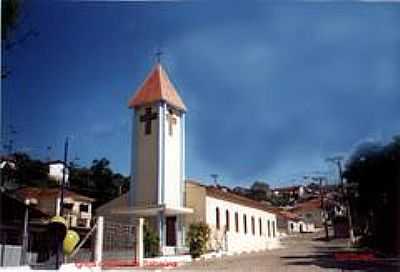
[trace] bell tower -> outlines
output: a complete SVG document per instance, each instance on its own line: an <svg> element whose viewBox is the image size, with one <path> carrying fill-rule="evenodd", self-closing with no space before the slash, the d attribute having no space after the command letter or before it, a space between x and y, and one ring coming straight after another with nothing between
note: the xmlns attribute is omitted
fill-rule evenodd
<svg viewBox="0 0 400 272"><path fill-rule="evenodd" d="M186 108L176 90L170 81L167 74L159 62L153 68L149 75L129 103L129 107L134 109L133 128L133 154L132 171L133 177L132 184L133 192L132 205L137 206L160 205L164 204L176 207L180 207L184 205L183 201L184 163L184 142L185 116Z"/></svg>
<svg viewBox="0 0 400 272"><path fill-rule="evenodd" d="M185 164L185 121L186 107L161 64L157 62L142 85L129 102L129 107L134 110L133 124L132 151L130 205L135 209L148 211L147 214L153 214L151 209L158 209L155 224L159 230L161 247L170 246L176 246L182 238L177 232L182 229L182 222L180 216L185 210L184 196Z"/></svg>

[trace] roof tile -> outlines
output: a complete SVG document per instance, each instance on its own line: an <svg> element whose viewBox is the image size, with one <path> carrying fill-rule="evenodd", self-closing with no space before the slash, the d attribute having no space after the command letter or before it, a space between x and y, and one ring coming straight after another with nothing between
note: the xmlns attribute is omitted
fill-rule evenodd
<svg viewBox="0 0 400 272"><path fill-rule="evenodd" d="M167 74L160 63L157 63L148 76L140 88L136 91L135 95L131 98L128 104L129 108L135 108L144 105L155 103L153 102L163 101L180 110L186 111L186 107L183 102L181 98L173 85L169 79Z"/></svg>

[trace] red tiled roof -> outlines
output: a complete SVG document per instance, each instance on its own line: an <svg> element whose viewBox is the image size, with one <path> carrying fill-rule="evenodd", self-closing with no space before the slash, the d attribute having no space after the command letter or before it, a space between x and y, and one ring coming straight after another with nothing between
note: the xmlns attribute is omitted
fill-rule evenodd
<svg viewBox="0 0 400 272"><path fill-rule="evenodd" d="M34 198L38 200L45 198L52 198L57 197L59 193L59 189L57 188L46 188L28 187L24 187L19 189L16 191L18 197L23 199ZM77 193L64 189L64 197L71 197L77 200L81 200L93 202L95 199L81 195Z"/></svg>
<svg viewBox="0 0 400 272"><path fill-rule="evenodd" d="M219 188L212 186L206 186L206 193L207 195L215 198L224 200L239 204L240 205L247 206L253 208L258 209L272 213L276 214L276 210L267 206L266 205L254 200L231 192L225 191Z"/></svg>
<svg viewBox="0 0 400 272"><path fill-rule="evenodd" d="M299 220L299 216L296 214L291 212L285 211L281 211L280 210L279 215L282 217L288 220L298 221Z"/></svg>
<svg viewBox="0 0 400 272"><path fill-rule="evenodd" d="M313 210L318 209L322 208L321 207L321 203L320 199L313 199L305 202L299 203L295 206L295 207L291 209L291 211L295 211L297 212L302 211L300 212Z"/></svg>
<svg viewBox="0 0 400 272"><path fill-rule="evenodd" d="M134 96L130 100L128 104L129 108L134 108L139 106L151 104L159 101L163 101L180 110L186 111L186 107L183 102L162 66L158 62L152 70L146 79L143 84L136 92Z"/></svg>

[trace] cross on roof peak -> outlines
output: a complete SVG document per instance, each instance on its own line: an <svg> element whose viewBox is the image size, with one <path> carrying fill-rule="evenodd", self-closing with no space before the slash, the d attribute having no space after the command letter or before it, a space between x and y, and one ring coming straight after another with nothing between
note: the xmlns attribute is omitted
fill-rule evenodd
<svg viewBox="0 0 400 272"><path fill-rule="evenodd" d="M164 54L162 50L161 52L161 49L158 49L155 54L156 62L156 63L160 64L161 62L161 56Z"/></svg>

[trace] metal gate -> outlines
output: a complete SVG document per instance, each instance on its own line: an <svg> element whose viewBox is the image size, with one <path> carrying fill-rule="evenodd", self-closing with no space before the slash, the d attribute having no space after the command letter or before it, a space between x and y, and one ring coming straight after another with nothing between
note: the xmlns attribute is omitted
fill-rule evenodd
<svg viewBox="0 0 400 272"><path fill-rule="evenodd" d="M133 224L129 224L123 223L107 220L105 220L104 225L103 239L102 266L105 267L138 266L137 259L136 249L137 243L137 226Z"/></svg>

